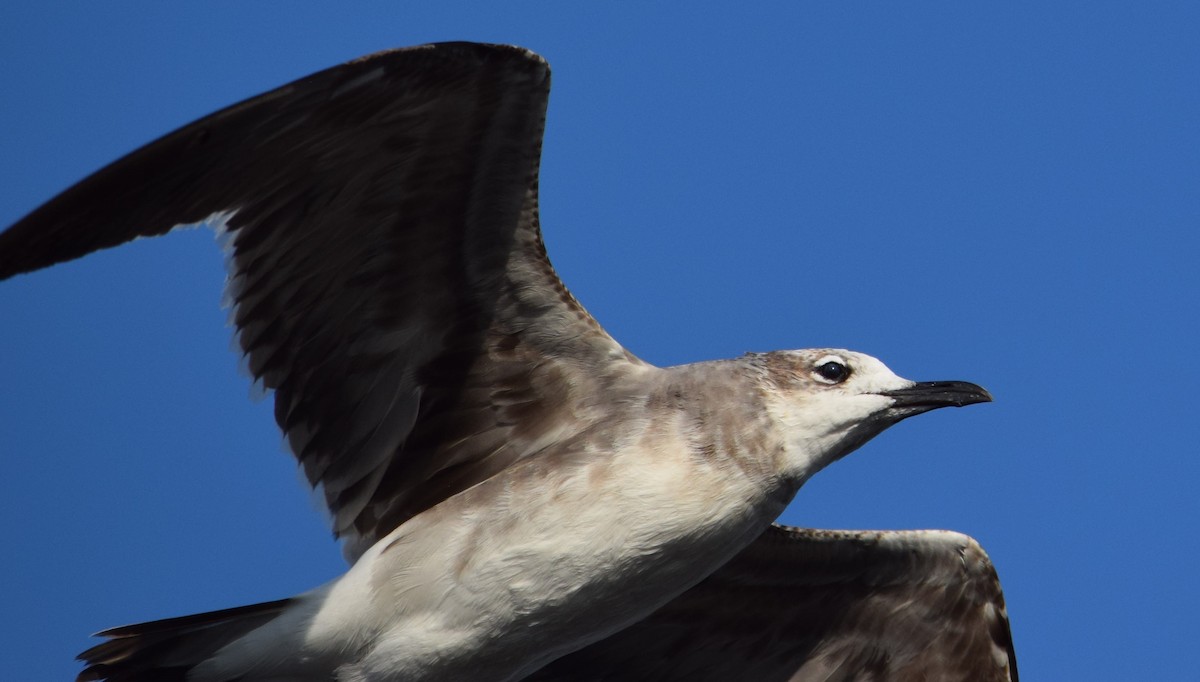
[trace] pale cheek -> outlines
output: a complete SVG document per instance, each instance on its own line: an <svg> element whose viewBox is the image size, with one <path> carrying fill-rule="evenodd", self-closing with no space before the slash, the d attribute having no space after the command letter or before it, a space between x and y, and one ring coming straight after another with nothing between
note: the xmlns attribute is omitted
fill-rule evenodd
<svg viewBox="0 0 1200 682"><path fill-rule="evenodd" d="M823 438L829 436L840 436L850 427L862 422L873 414L887 408L893 402L891 398L873 395L864 395L848 401L812 406L808 409L796 412L791 421L791 428L798 428L816 438Z"/></svg>

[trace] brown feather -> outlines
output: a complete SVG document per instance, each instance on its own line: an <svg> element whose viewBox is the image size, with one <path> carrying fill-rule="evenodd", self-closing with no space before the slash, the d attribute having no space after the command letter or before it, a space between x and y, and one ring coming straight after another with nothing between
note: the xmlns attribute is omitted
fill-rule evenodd
<svg viewBox="0 0 1200 682"><path fill-rule="evenodd" d="M1003 597L994 567L979 545L964 535L941 531L830 531L773 526L725 566L636 625L552 663L528 679L532 682L591 682L638 679L703 681L744 680L811 682L914 682L934 679L943 682L1018 682L1016 663Z"/></svg>

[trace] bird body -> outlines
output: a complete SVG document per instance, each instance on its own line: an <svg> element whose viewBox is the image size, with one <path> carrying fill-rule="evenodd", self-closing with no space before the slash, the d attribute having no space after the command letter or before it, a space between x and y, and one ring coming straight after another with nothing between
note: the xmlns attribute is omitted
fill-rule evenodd
<svg viewBox="0 0 1200 682"><path fill-rule="evenodd" d="M636 358L605 333L559 281L544 251L537 208L537 171L550 73L544 60L521 48L453 43L379 53L310 76L194 122L93 174L0 234L0 280L186 224L215 220L228 238L232 319L249 370L275 397L275 418L309 483L322 493L351 566L344 576L295 598L104 630L106 641L84 652L81 680L207 682L621 679L724 679L749 655L766 678L835 671L890 678L877 653L919 677L953 669L960 679L1016 679L1003 601L987 556L955 573L953 558L975 551L962 536L809 537L792 531L781 544L771 524L809 477L902 419L933 409L989 401L990 395L976 384L903 380L873 357L834 348L780 351L660 369ZM680 627L675 614L724 597L768 574L756 559L779 552L799 568L788 586L817 587L838 613L864 609L863 625L849 630L823 612L791 622L762 605L737 636L701 650L623 639L628 632L665 632L654 641L706 642L702 617ZM886 608L931 588L920 620L948 623L914 638L886 627ZM879 575L895 576L896 590L877 590ZM718 629L737 617L712 607ZM818 632L797 624L823 622Z"/></svg>
<svg viewBox="0 0 1200 682"><path fill-rule="evenodd" d="M795 410L812 416L828 401L843 404L829 430L840 435L859 418L840 395L811 394L794 385L795 395L770 395L795 380L771 374L792 363L805 365L832 354L855 363L865 383L880 391L911 386L868 356L837 350L774 353L795 357L769 363L764 355L662 369L637 365L604 400L612 402L593 428L444 501L404 523L364 553L345 576L298 599L274 621L220 651L195 669L191 680L268 679L320 674L374 682L426 679L516 680L558 658L637 622L730 560L779 515L803 482L822 465L843 454L840 438L790 442L789 433L816 433L810 424L790 424L778 414L786 403L800 402ZM263 656L274 649L287 655Z"/></svg>

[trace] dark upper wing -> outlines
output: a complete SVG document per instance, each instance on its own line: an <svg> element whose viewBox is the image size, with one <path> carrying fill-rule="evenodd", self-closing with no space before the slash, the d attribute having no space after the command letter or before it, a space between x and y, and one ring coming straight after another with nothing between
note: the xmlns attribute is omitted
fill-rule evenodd
<svg viewBox="0 0 1200 682"><path fill-rule="evenodd" d="M968 536L945 531L826 531L773 526L730 563L641 622L606 639L555 661L528 679L540 682L622 680L729 680L839 682L959 681L964 682L1017 681L1016 662L1002 593L995 570L981 547Z"/></svg>
<svg viewBox="0 0 1200 682"><path fill-rule="evenodd" d="M178 225L222 218L231 243L230 284L239 338L253 375L275 392L275 416L312 485L321 487L351 560L405 519L587 425L586 405L579 400L638 363L592 320L560 283L546 258L537 220L537 173L550 72L542 58L520 48L454 42L380 53L314 74L201 119L132 153L80 182L0 234L0 280L145 236L161 235Z"/></svg>

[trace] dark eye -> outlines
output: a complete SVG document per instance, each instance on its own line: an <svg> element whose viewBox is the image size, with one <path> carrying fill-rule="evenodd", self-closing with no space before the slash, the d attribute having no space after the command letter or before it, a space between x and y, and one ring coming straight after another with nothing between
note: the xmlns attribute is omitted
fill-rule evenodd
<svg viewBox="0 0 1200 682"><path fill-rule="evenodd" d="M835 361L827 361L815 367L814 371L822 379L832 384L842 383L850 374L850 370L845 364Z"/></svg>

